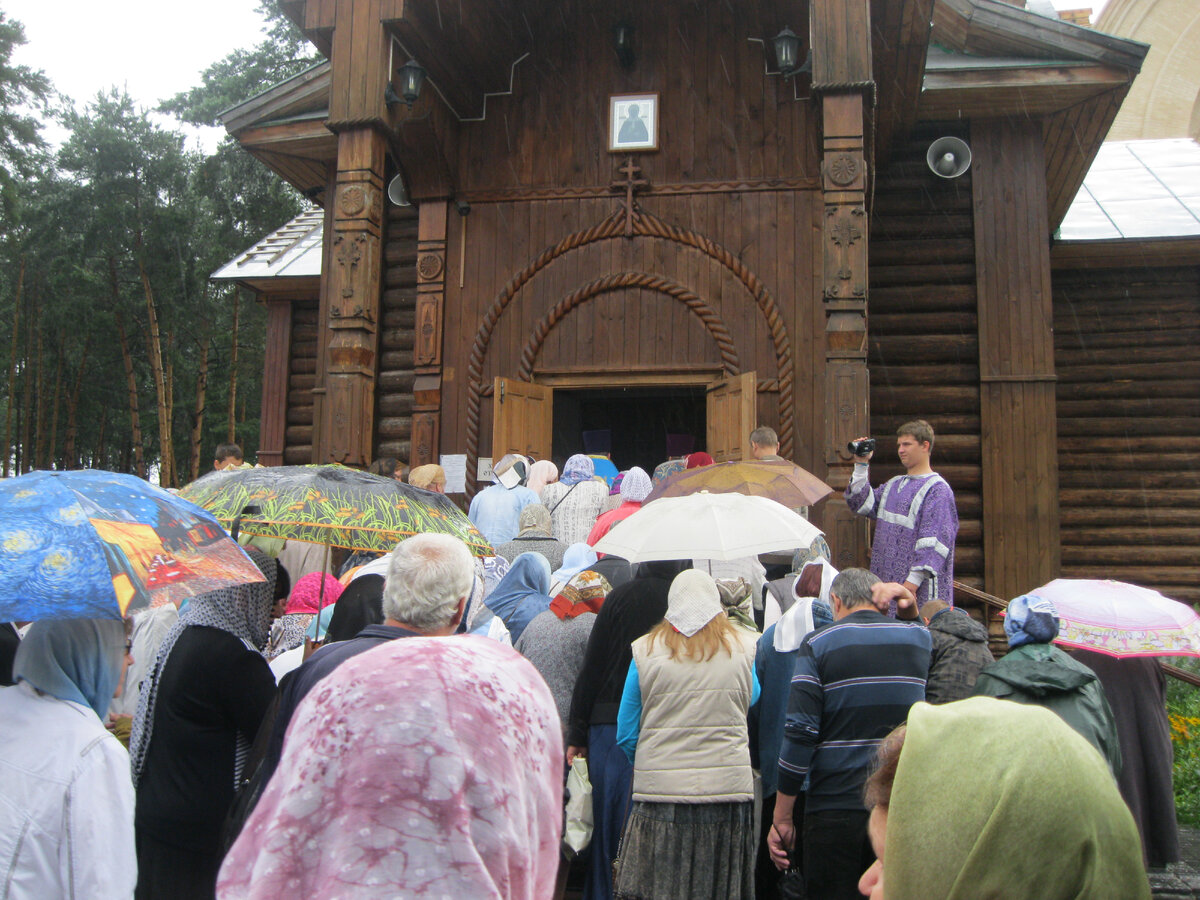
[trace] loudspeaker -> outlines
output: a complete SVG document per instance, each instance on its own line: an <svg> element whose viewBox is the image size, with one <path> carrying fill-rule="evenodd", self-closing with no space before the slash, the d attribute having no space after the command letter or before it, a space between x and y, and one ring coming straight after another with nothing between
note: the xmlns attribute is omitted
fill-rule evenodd
<svg viewBox="0 0 1200 900"><path fill-rule="evenodd" d="M387 195L390 202L397 206L404 207L408 207L412 205L407 189L402 175L397 174L389 183L387 189Z"/></svg>
<svg viewBox="0 0 1200 900"><path fill-rule="evenodd" d="M972 153L967 143L959 138L948 136L935 140L930 146L927 152L927 165L932 172L942 178L951 179L959 177L969 169L972 159Z"/></svg>

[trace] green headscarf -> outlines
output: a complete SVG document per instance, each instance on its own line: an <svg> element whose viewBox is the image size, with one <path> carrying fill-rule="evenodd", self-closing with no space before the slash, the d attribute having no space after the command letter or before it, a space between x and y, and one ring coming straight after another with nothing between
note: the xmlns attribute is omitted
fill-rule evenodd
<svg viewBox="0 0 1200 900"><path fill-rule="evenodd" d="M1143 868L1139 834L1105 762L1094 748L1050 710L979 696L939 707L920 702L912 707L889 805L884 870L886 900L979 900L983 898L1037 898L1041 900L1150 900L1150 888Z"/></svg>

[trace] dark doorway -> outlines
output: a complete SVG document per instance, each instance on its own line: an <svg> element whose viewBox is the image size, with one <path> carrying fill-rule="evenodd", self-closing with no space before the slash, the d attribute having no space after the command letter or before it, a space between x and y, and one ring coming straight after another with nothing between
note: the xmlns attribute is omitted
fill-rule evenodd
<svg viewBox="0 0 1200 900"><path fill-rule="evenodd" d="M560 466L571 454L584 452L582 432L609 430L611 434L611 457L615 465L623 471L637 465L651 475L655 467L668 458L668 435L692 437L692 450L704 450L706 437L706 396L704 386L691 387L641 387L598 389L555 389L553 403L553 457Z"/></svg>

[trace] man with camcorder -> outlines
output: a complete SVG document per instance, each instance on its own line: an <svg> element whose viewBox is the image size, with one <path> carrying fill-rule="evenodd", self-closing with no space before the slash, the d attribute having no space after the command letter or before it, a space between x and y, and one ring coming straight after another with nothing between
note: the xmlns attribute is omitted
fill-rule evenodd
<svg viewBox="0 0 1200 900"><path fill-rule="evenodd" d="M860 515L876 520L870 570L884 581L902 583L918 597L914 609L933 599L953 604L952 588L954 549L958 528L958 518L953 490L929 465L935 435L932 428L924 419L903 424L897 431L897 451L906 474L894 477L878 488L872 488L868 478L868 463L875 448L875 440L863 437L849 443L848 448L855 461L853 474L844 494L850 509ZM896 616L894 601L889 615Z"/></svg>

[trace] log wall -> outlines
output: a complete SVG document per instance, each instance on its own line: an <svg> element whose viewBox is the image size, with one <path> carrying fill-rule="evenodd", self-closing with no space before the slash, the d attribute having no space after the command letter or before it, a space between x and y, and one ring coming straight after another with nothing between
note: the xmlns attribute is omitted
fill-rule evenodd
<svg viewBox="0 0 1200 900"><path fill-rule="evenodd" d="M895 430L906 421L923 417L933 425L936 436L932 465L955 490L960 523L955 560L955 580L981 587L983 574L978 323L977 319L971 173L949 182L936 177L926 168L925 152L933 138L956 133L952 128L924 128L895 150L890 163L878 175L871 221L870 290L868 334L871 389L871 431L879 443L871 481L876 484L902 472L895 454Z"/></svg>
<svg viewBox="0 0 1200 900"><path fill-rule="evenodd" d="M1059 491L1063 577L1105 577L1150 586L1187 603L1200 602L1200 267L1054 271L1053 284L1057 376Z"/></svg>
<svg viewBox="0 0 1200 900"><path fill-rule="evenodd" d="M414 344L417 286L416 260L417 256L418 217L417 207L398 207L387 204L387 225L384 237L384 265L376 397L374 458L389 456L408 462L411 456L412 420L414 400Z"/></svg>
<svg viewBox="0 0 1200 900"><path fill-rule="evenodd" d="M313 462L313 426L314 418L313 391L316 379L317 361L318 301L315 297L310 300L297 300L292 302L291 315L291 349L288 369L286 425L283 461L284 465L303 465Z"/></svg>

